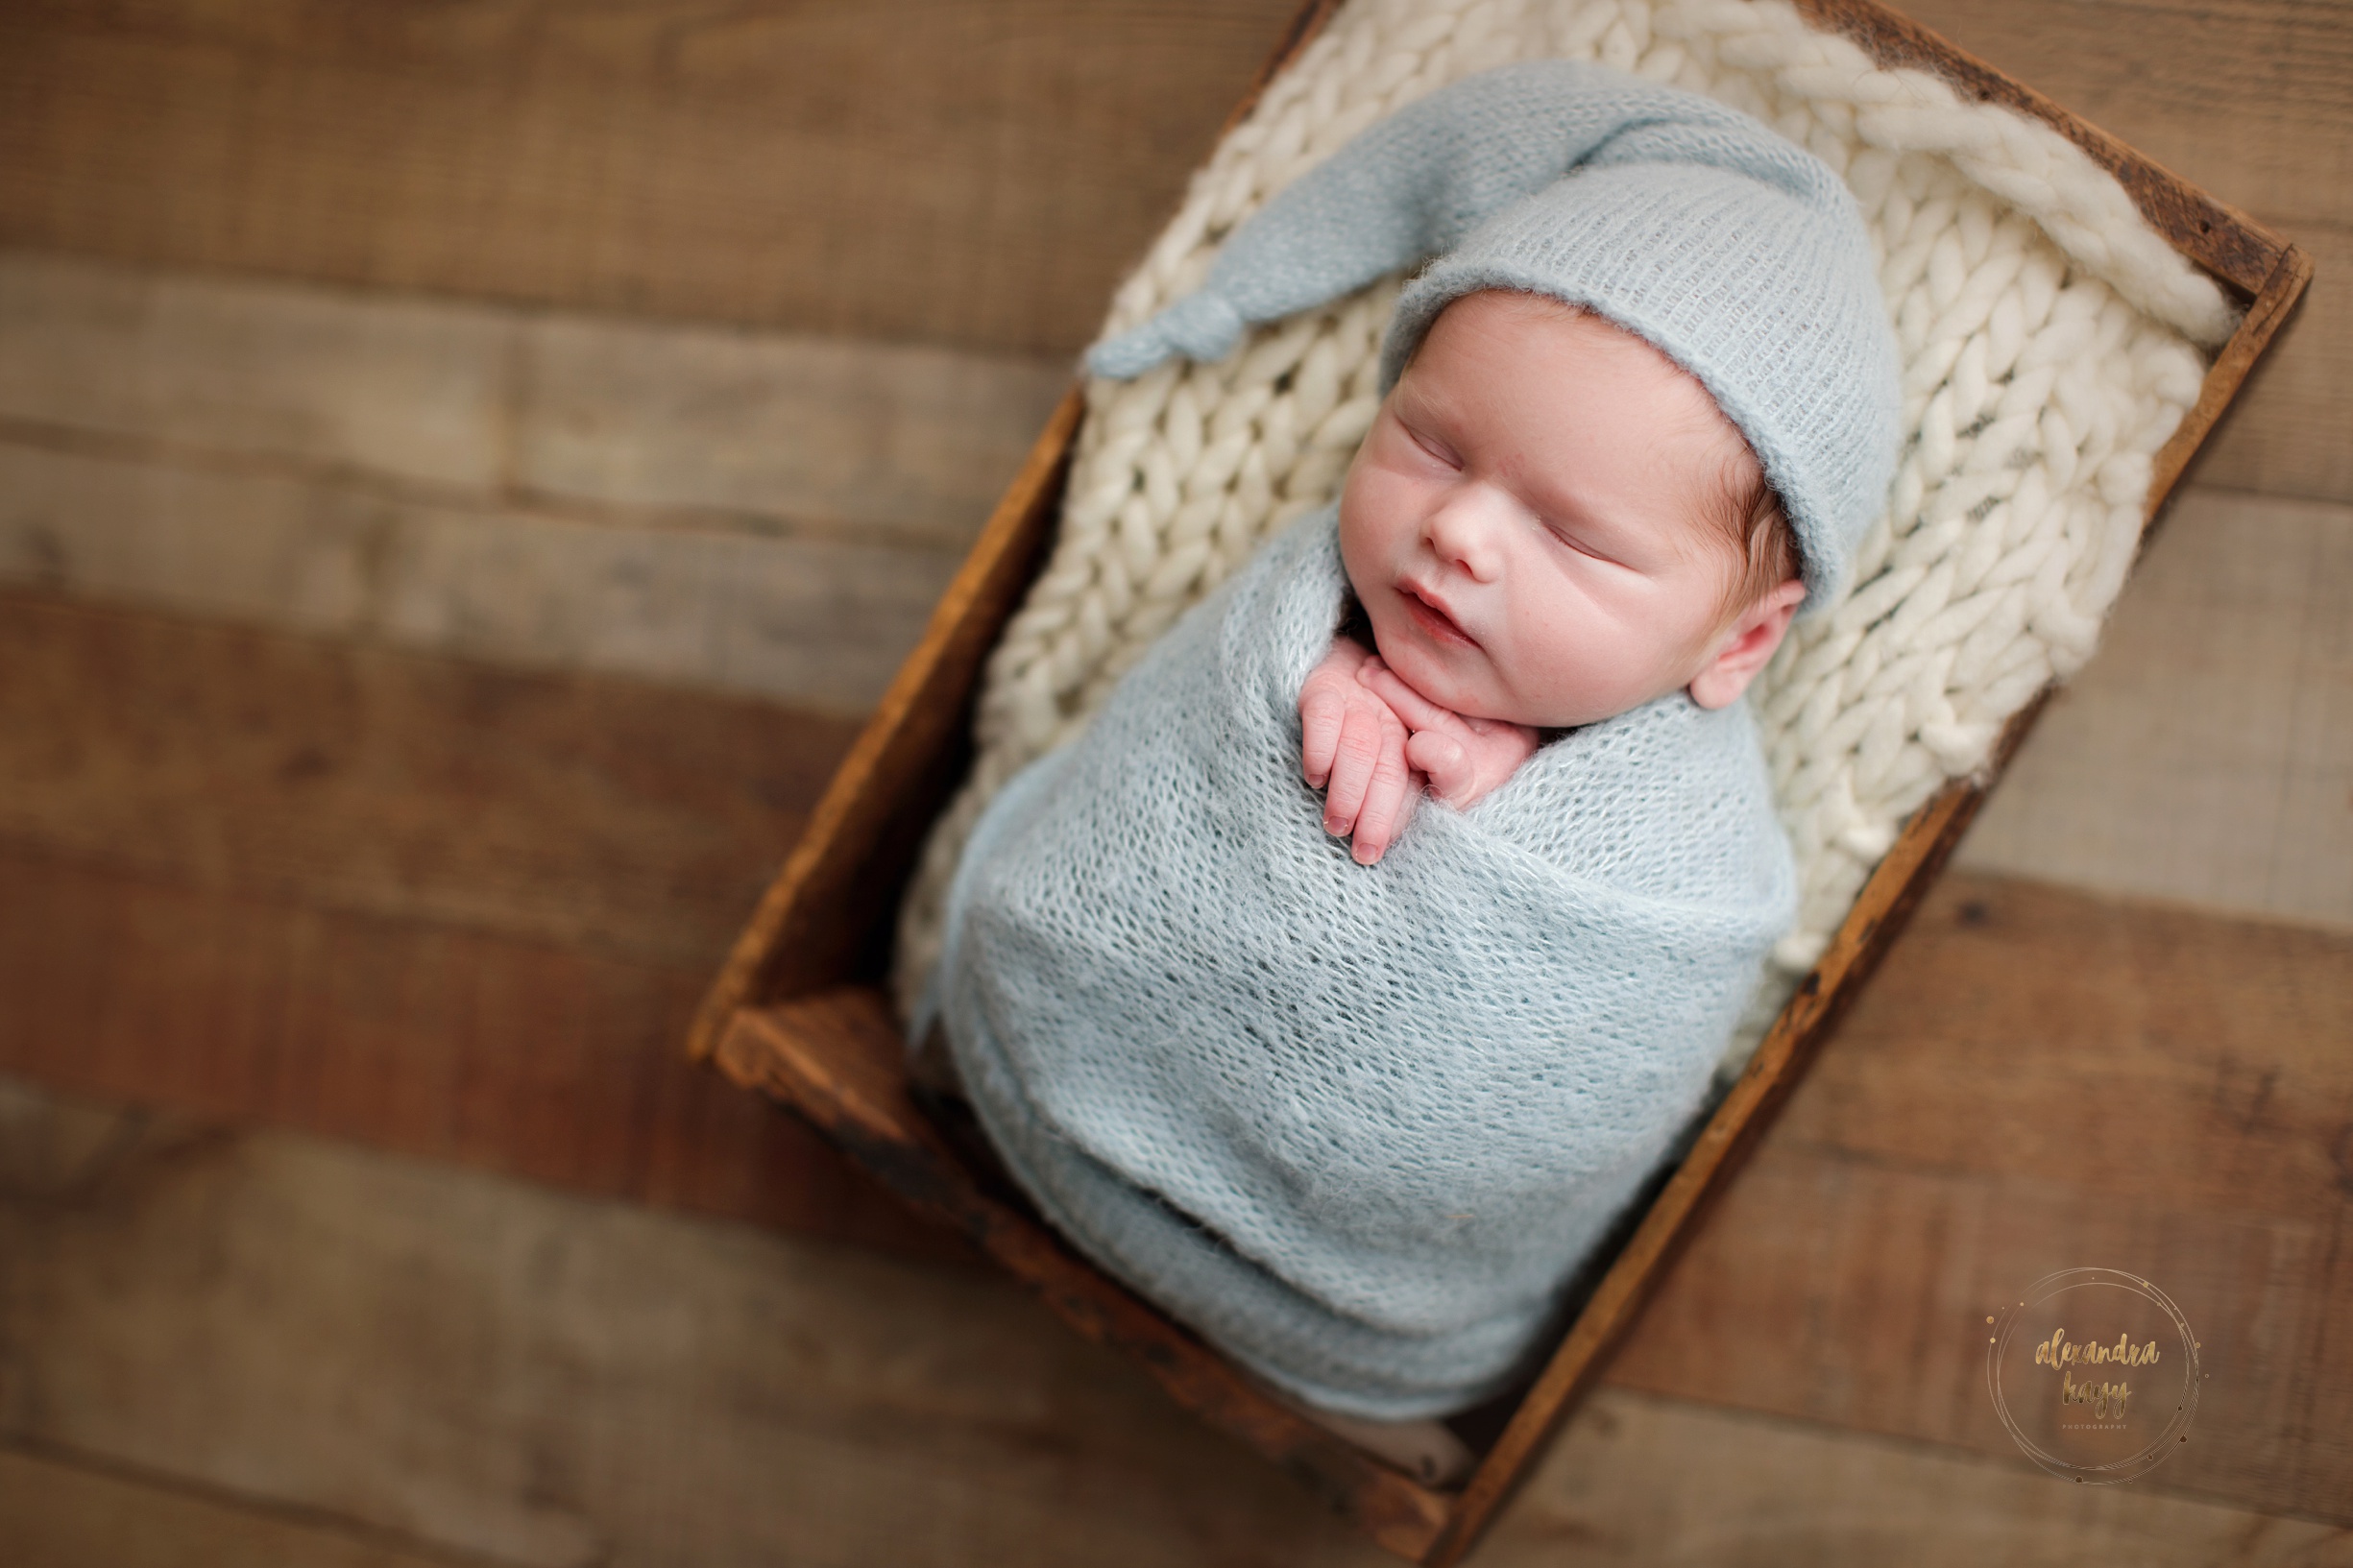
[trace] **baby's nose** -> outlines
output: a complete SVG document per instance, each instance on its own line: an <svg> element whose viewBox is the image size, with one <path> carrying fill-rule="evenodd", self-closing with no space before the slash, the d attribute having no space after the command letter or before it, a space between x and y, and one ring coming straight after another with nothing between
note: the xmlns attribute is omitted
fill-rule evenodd
<svg viewBox="0 0 2353 1568"><path fill-rule="evenodd" d="M1430 514L1424 533L1435 554L1480 582L1491 581L1499 572L1508 508L1488 486L1471 485L1457 491Z"/></svg>

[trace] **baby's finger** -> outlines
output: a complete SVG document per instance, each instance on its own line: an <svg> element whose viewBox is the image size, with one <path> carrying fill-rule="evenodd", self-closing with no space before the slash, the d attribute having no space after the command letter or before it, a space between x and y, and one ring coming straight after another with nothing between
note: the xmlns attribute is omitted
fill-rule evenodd
<svg viewBox="0 0 2353 1568"><path fill-rule="evenodd" d="M1370 788L1351 838L1351 856L1357 863L1368 866L1377 863L1401 831L1401 818L1408 808L1403 788L1390 788L1384 780L1376 779Z"/></svg>
<svg viewBox="0 0 2353 1568"><path fill-rule="evenodd" d="M1336 836L1347 835L1354 829L1381 751L1378 724L1364 708L1351 706L1343 720L1326 791L1324 824L1326 831Z"/></svg>
<svg viewBox="0 0 2353 1568"><path fill-rule="evenodd" d="M1405 758L1402 733L1389 733L1368 785L1365 803L1359 812L1352 840L1352 856L1359 864L1374 865L1401 832L1410 809L1409 787L1411 781Z"/></svg>
<svg viewBox="0 0 2353 1568"><path fill-rule="evenodd" d="M1302 730L1302 775L1311 787L1322 788L1329 776L1339 743L1347 704L1345 693L1328 683L1311 680L1301 693L1300 704Z"/></svg>
<svg viewBox="0 0 2353 1568"><path fill-rule="evenodd" d="M1410 737L1405 749L1405 760L1427 777L1431 795L1451 805L1461 805L1460 798L1466 786L1473 783L1470 751L1453 736L1435 731L1422 731Z"/></svg>
<svg viewBox="0 0 2353 1568"><path fill-rule="evenodd" d="M1417 733L1443 729L1461 722L1458 715L1428 701L1407 685L1383 663L1373 659L1358 669L1357 680L1391 707L1404 723Z"/></svg>

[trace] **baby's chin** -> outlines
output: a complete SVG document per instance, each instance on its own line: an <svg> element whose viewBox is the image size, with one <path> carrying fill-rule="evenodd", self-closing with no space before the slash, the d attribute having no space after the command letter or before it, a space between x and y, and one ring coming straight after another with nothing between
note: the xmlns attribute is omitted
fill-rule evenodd
<svg viewBox="0 0 2353 1568"><path fill-rule="evenodd" d="M1516 715L1525 707L1498 688L1495 683L1472 678L1434 658L1417 644L1407 644L1399 648L1400 657L1393 657L1386 648L1378 649L1385 663L1407 685L1426 700L1465 718L1493 720L1540 728L1550 727Z"/></svg>
<svg viewBox="0 0 2353 1568"><path fill-rule="evenodd" d="M1376 651L1395 674L1426 700L1468 719L1491 720L1540 730L1574 729L1618 716L1688 686L1689 676L1655 690L1628 686L1625 671L1616 680L1589 682L1572 691L1528 692L1505 679L1483 649L1437 650L1408 625L1386 638L1377 616L1373 627ZM1651 670L1652 679L1672 679L1661 671Z"/></svg>
<svg viewBox="0 0 2353 1568"><path fill-rule="evenodd" d="M1432 672L1427 686L1416 675L1388 661L1405 682L1429 700L1466 718L1498 721L1542 731L1571 730L1615 718L1686 688L1680 684L1657 690L1587 691L1568 696L1557 694L1534 699L1494 684L1467 682L1449 672Z"/></svg>

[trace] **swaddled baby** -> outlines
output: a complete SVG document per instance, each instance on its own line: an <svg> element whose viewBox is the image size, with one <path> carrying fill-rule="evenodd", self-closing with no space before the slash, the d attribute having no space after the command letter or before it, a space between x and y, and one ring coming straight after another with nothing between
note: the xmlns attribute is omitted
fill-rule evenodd
<svg viewBox="0 0 2353 1568"><path fill-rule="evenodd" d="M982 1125L1013 1175L1073 1243L1276 1387L1318 1411L1384 1421L1448 1413L1489 1396L1524 1369L1569 1277L1686 1125L1794 898L1791 863L1742 694L1796 615L1829 600L1883 496L1896 450L1895 357L1865 235L1845 188L1820 162L1724 107L1594 68L1551 62L1480 74L1395 113L1293 185L1229 240L1201 291L1091 355L1098 374L1137 375L1173 354L1218 358L1243 332L1436 256L1403 293L1382 359L1386 397L1336 504L1282 532L1145 654L1081 737L1016 776L976 827L951 889L943 952L915 1031L936 1017Z"/></svg>

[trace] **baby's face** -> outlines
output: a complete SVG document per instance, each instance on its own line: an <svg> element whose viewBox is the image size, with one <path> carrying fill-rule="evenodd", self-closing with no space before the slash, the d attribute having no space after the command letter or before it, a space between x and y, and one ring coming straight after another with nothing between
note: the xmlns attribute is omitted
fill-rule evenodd
<svg viewBox="0 0 2353 1568"><path fill-rule="evenodd" d="M1385 662L1428 699L1462 714L1547 728L1595 723L1690 684L1714 654L1739 556L1720 520L1728 478L1754 462L1742 439L1697 381L1642 340L1602 320L1513 293L1480 292L1447 306L1384 404L1345 482L1339 525L1344 561Z"/></svg>

